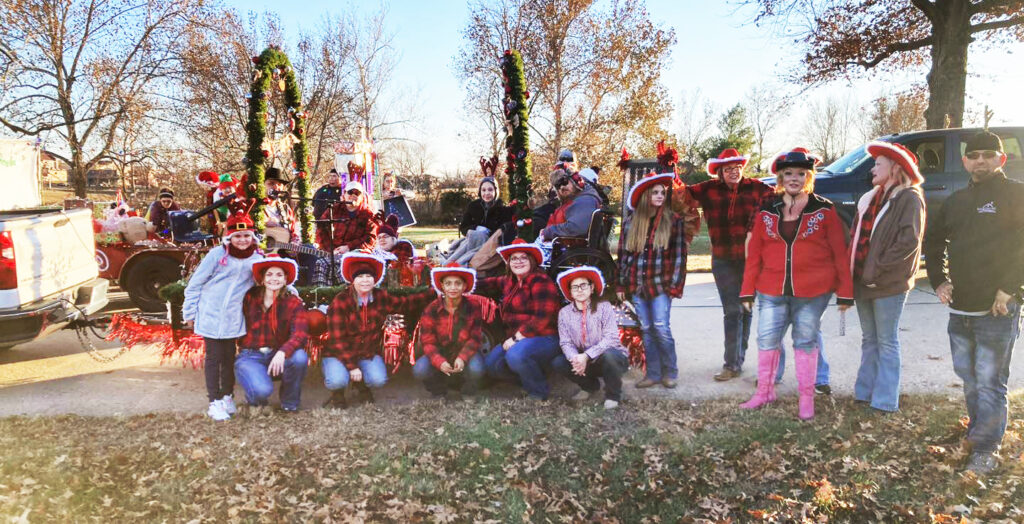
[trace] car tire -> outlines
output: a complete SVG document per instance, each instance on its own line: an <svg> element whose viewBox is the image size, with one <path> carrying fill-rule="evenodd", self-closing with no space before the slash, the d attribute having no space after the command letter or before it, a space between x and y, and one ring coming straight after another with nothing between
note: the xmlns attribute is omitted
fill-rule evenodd
<svg viewBox="0 0 1024 524"><path fill-rule="evenodd" d="M138 261L131 266L127 275L121 278L121 286L127 293L135 305L143 312L152 313L166 312L166 302L160 298L158 293L160 288L181 278L180 262L171 258L160 256L152 256Z"/></svg>

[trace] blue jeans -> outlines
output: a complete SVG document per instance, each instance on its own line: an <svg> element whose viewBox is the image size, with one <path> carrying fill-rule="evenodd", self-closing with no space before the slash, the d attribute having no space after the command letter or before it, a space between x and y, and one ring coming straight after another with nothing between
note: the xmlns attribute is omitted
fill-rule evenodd
<svg viewBox="0 0 1024 524"><path fill-rule="evenodd" d="M516 343L507 351L499 344L489 352L485 358L485 365L488 376L497 379L514 381L518 378L526 392L535 398L546 399L549 393L549 386L546 379L545 372L552 359L561 352L557 336L547 336L526 338Z"/></svg>
<svg viewBox="0 0 1024 524"><path fill-rule="evenodd" d="M892 412L898 410L901 372L901 350L898 334L899 322L908 292L898 294L874 299L863 299L855 296L857 310L862 331L862 357L854 388L856 400L867 402L875 409Z"/></svg>
<svg viewBox="0 0 1024 524"><path fill-rule="evenodd" d="M434 396L440 396L445 394L449 388L454 389L461 389L467 393L475 393L485 375L484 359L478 352L467 362L464 372L445 375L432 364L427 356L420 357L416 362L413 368L413 376L424 384L427 390Z"/></svg>
<svg viewBox="0 0 1024 524"><path fill-rule="evenodd" d="M597 358L588 362L587 367L583 376L578 375L572 371L572 367L565 355L561 353L552 360L551 365L555 372L562 374L578 385L585 391L592 393L597 391L600 387L599 377L604 379L605 391L605 399L609 400L620 401L622 397L622 378L629 366L627 353L615 350L608 350Z"/></svg>
<svg viewBox="0 0 1024 524"><path fill-rule="evenodd" d="M332 391L342 389L349 385L350 375L348 368L339 359L332 357L326 357L322 359L321 366L326 388ZM363 381L368 387L377 388L383 386L387 381L387 370L383 359L380 355L376 355L370 359L359 360L358 366L363 376Z"/></svg>
<svg viewBox="0 0 1024 524"><path fill-rule="evenodd" d="M830 368L825 356L823 338L822 333L819 328L817 335L817 341L819 352L816 371L815 385L830 385ZM776 383L781 382L785 371L785 348L784 344L780 344L780 359L776 374Z"/></svg>
<svg viewBox="0 0 1024 524"><path fill-rule="evenodd" d="M646 378L655 381L659 381L663 379L676 379L678 375L677 360L674 340L671 330L670 318L672 298L665 294L652 298L643 298L637 295L632 298L640 324L646 359Z"/></svg>
<svg viewBox="0 0 1024 524"><path fill-rule="evenodd" d="M264 354L256 350L246 349L241 351L234 364L234 371L240 384L245 392L247 404L255 406L261 406L266 404L273 391L273 379L268 373L268 367L275 353ZM302 382L307 371L308 357L305 351L301 349L297 349L290 358L286 358L281 379L281 385L279 393L282 408L289 410L297 410L300 404Z"/></svg>
<svg viewBox="0 0 1024 524"><path fill-rule="evenodd" d="M829 292L815 297L805 298L786 296L776 296L757 293L757 298L759 317L757 338L759 349L763 351L782 349L782 339L787 329L792 325L793 350L808 351L818 349L821 317L833 293Z"/></svg>
<svg viewBox="0 0 1024 524"><path fill-rule="evenodd" d="M994 452L999 448L1007 423L1007 385L1013 348L1020 328L1020 305L1012 300L1009 305L1009 315L996 317L991 314L979 317L951 314L948 327L954 371L964 382L964 394L970 420L966 436L976 452Z"/></svg>
<svg viewBox="0 0 1024 524"><path fill-rule="evenodd" d="M744 270L744 260L739 261L712 257L712 272L719 295L723 310L724 338L724 367L739 372L745 360L745 355L748 348L752 314L744 309L739 298Z"/></svg>

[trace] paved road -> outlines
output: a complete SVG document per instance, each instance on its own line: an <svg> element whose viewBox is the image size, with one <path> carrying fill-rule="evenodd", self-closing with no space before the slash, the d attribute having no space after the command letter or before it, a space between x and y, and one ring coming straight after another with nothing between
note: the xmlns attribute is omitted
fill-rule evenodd
<svg viewBox="0 0 1024 524"><path fill-rule="evenodd" d="M77 413L87 415L135 414L157 411L204 411L205 401L202 372L174 364L161 365L159 355L153 348L135 348L110 363L98 363L82 350L73 332L61 332L45 339L0 353L0 415ZM751 348L746 370L742 378L722 384L710 379L722 364L722 329L719 299L710 273L690 274L685 297L673 303L672 319L681 371L680 387L672 391L659 388L638 392L630 386L638 377L635 371L631 372L626 396L646 395L691 399L725 396L745 397L752 391L756 356ZM904 347L903 387L906 392L938 392L960 397L959 383L951 368L946 327L947 311L928 290L916 290L910 294L902 322L902 339ZM823 327L827 353L832 369L832 385L838 395L850 396L860 356L859 324L854 310L847 312L847 335L839 337L839 313L833 306L825 315ZM424 390L410 378L407 366L377 395L381 402L406 402L427 396ZM311 368L306 380L302 405L304 409L316 407L327 397L318 368ZM1011 371L1011 390L1024 389L1024 357L1015 358ZM795 394L792 359L788 359L787 375L780 389L781 394ZM114 343L99 343L103 354L116 354L120 347ZM574 388L566 381L558 381L557 394L571 394ZM122 308L128 306L123 296L118 296L112 306ZM496 394L515 395L511 388L501 388ZM243 396L239 388L235 396Z"/></svg>

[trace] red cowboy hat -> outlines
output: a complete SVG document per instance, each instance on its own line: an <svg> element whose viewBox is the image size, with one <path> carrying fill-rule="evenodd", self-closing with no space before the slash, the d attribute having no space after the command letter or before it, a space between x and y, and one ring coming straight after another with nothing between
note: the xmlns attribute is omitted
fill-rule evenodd
<svg viewBox="0 0 1024 524"><path fill-rule="evenodd" d="M273 267L281 268L285 273L287 284L293 284L297 278L298 272L298 266L295 260L283 258L276 254L269 254L263 259L253 264L252 269L254 279L258 283L262 283L265 271Z"/></svg>
<svg viewBox="0 0 1024 524"><path fill-rule="evenodd" d="M603 276L597 268L592 266L580 266L562 272L557 275L556 281L565 298L571 302L573 299L570 292L570 286L573 280L580 278L587 278L595 288L594 297L598 297L603 294L605 287Z"/></svg>
<svg viewBox="0 0 1024 524"><path fill-rule="evenodd" d="M436 267L431 269L431 280L432 286L440 295L442 292L442 282L444 278L451 276L456 276L462 278L466 284L466 288L463 294L469 294L474 291L477 277L475 269L459 266L454 262L442 267Z"/></svg>
<svg viewBox="0 0 1024 524"><path fill-rule="evenodd" d="M650 174L636 182L629 192L627 197L628 209L634 210L638 204L641 197L647 190L656 185L665 185L671 187L675 178L675 173L671 173L654 174Z"/></svg>
<svg viewBox="0 0 1024 524"><path fill-rule="evenodd" d="M354 278L356 273L363 269L369 269L376 279L375 286L379 286L384 277L386 268L386 263L379 258L365 251L356 251L347 253L342 256L341 267L342 277L346 282L351 284Z"/></svg>
<svg viewBox="0 0 1024 524"><path fill-rule="evenodd" d="M721 152L717 158L708 159L706 165L706 170L709 175L716 175L721 167L732 164L740 164L741 171L746 166L749 161L749 156L741 155L735 148L727 148Z"/></svg>
<svg viewBox="0 0 1024 524"><path fill-rule="evenodd" d="M532 243L528 243L522 239L517 239L509 245L497 248L497 252L507 264L511 255L518 252L526 253L534 259L538 267L543 263L543 253L540 247Z"/></svg>
<svg viewBox="0 0 1024 524"><path fill-rule="evenodd" d="M877 141L872 141L867 146L867 152L873 157L884 156L897 163L907 174L911 178L912 184L919 184L923 182L923 177L919 171L918 160L915 154L901 144Z"/></svg>

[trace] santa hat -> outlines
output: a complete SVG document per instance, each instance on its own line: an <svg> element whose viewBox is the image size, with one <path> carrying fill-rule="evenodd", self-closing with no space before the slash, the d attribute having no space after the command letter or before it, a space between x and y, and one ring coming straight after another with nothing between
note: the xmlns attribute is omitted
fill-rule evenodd
<svg viewBox="0 0 1024 524"><path fill-rule="evenodd" d="M459 265L453 262L443 267L436 267L431 269L431 280L432 286L439 294L443 294L442 283L445 277L456 276L463 279L465 286L464 294L471 294L475 289L477 275L476 270L471 268L458 266Z"/></svg>
<svg viewBox="0 0 1024 524"><path fill-rule="evenodd" d="M368 271L375 279L375 286L379 286L385 276L386 264L384 260L365 251L352 251L342 255L341 266L342 278L350 285L356 276Z"/></svg>
<svg viewBox="0 0 1024 524"><path fill-rule="evenodd" d="M297 262L291 259L283 258L276 254L270 254L263 259L253 264L252 269L254 279L257 283L262 284L266 270L275 267L283 270L288 284L293 284L296 280L298 273L298 267Z"/></svg>
<svg viewBox="0 0 1024 524"><path fill-rule="evenodd" d="M385 234L394 238L398 238L399 222L399 217L394 214L389 214L384 223L379 226L377 232L378 235Z"/></svg>
<svg viewBox="0 0 1024 524"><path fill-rule="evenodd" d="M224 227L223 236L223 240L226 244L232 236L237 233L247 232L251 234L255 234L255 229L253 221L245 210L238 210L229 216Z"/></svg>
<svg viewBox="0 0 1024 524"><path fill-rule="evenodd" d="M727 165L734 164L739 164L741 170L746 166L749 160L749 156L741 155L735 148L727 148L721 152L717 158L707 159L706 170L709 175L714 175L718 174L719 169Z"/></svg>
<svg viewBox="0 0 1024 524"><path fill-rule="evenodd" d="M216 188L218 186L220 179L220 175L213 171L201 171L196 177L196 182L205 187L212 189Z"/></svg>
<svg viewBox="0 0 1024 524"><path fill-rule="evenodd" d="M543 263L543 252L539 246L533 243L528 243L522 239L516 239L509 245L497 248L497 251L507 265L511 256L516 253L525 253L533 258L538 267Z"/></svg>
<svg viewBox="0 0 1024 524"><path fill-rule="evenodd" d="M590 281L594 288L594 297L599 297L603 294L605 287L605 283L600 270L592 266L580 266L562 272L557 275L556 281L565 298L570 301L573 301L570 288L572 281L578 278L585 278Z"/></svg>
<svg viewBox="0 0 1024 524"><path fill-rule="evenodd" d="M910 178L912 184L916 185L923 182L923 177L920 172L918 166L918 160L915 154L901 144L878 141L872 141L867 146L867 152L873 157L884 156L897 163Z"/></svg>
<svg viewBox="0 0 1024 524"><path fill-rule="evenodd" d="M790 150L780 152L775 155L771 164L768 169L772 175L777 175L778 171L786 167L801 167L807 169L813 169L823 163L821 157L812 153L808 149L801 147L797 147Z"/></svg>
<svg viewBox="0 0 1024 524"><path fill-rule="evenodd" d="M647 190L656 185L663 185L671 187L675 178L675 173L670 173L655 174L651 173L637 181L630 190L627 197L627 206L629 210L634 210L638 204L640 199Z"/></svg>

